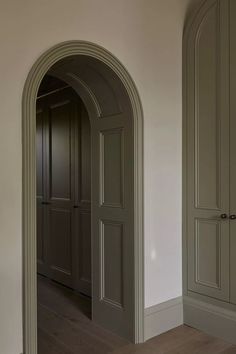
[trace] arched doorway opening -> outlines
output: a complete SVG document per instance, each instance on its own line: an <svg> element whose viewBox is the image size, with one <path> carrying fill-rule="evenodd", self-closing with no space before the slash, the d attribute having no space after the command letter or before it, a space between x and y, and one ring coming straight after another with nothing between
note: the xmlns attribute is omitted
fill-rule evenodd
<svg viewBox="0 0 236 354"><path fill-rule="evenodd" d="M25 85L23 97L23 228L24 319L24 348L26 354L37 353L36 293L36 164L35 160L36 120L36 99L39 86L44 76L48 73L64 81L78 93L87 108L91 124L92 154L92 187L91 206L92 240L93 318L99 324L136 342L143 342L143 314L144 310L143 299L143 148L142 109L137 90L128 72L116 58L101 47L83 41L72 41L57 45L41 56L30 71Z"/></svg>

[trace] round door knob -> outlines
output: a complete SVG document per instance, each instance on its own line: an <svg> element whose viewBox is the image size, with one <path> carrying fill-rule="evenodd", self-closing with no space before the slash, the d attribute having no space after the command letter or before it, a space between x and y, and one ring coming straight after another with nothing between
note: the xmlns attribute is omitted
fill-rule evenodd
<svg viewBox="0 0 236 354"><path fill-rule="evenodd" d="M236 219L236 215L235 214L231 214L233 215L230 215L230 219L233 220L235 220Z"/></svg>
<svg viewBox="0 0 236 354"><path fill-rule="evenodd" d="M221 219L227 219L228 215L227 217L227 214L224 213L220 215Z"/></svg>

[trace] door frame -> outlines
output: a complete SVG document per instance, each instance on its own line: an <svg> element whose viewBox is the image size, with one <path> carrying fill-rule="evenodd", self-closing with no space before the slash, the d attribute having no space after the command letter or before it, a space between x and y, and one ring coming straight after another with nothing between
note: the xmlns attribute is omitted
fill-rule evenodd
<svg viewBox="0 0 236 354"><path fill-rule="evenodd" d="M104 48L93 43L78 40L59 43L43 53L35 63L29 73L24 86L22 101L22 188L23 228L22 232L23 238L23 244L22 249L23 255L23 342L24 354L37 354L37 278L36 274L37 268L36 245L36 151L35 145L36 133L36 101L38 89L42 79L51 67L60 60L73 55L83 55L92 57L107 65L118 77L122 83L126 91L129 98L133 113L134 151L134 278L134 302L135 306L134 311L134 337L135 343L140 343L144 341L144 248L143 225L144 208L143 203L143 112L140 98L135 83L126 69L117 58Z"/></svg>

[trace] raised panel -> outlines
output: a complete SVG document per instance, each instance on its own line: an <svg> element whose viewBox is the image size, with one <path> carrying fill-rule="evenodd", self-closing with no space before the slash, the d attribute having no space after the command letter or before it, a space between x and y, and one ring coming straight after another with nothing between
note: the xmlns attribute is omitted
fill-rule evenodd
<svg viewBox="0 0 236 354"><path fill-rule="evenodd" d="M231 224L230 233L230 270L231 268L230 277L230 302L236 305L236 224L235 226L236 220L235 222L232 226Z"/></svg>
<svg viewBox="0 0 236 354"><path fill-rule="evenodd" d="M43 213L43 208L39 203L37 206L37 261L40 263L44 263L45 259L44 254L44 231L43 226L44 222Z"/></svg>
<svg viewBox="0 0 236 354"><path fill-rule="evenodd" d="M197 219L195 222L195 279L196 283L207 286L207 287L220 288L220 268L221 262L220 258L221 256L220 251L221 243L220 222L212 220Z"/></svg>
<svg viewBox="0 0 236 354"><path fill-rule="evenodd" d="M64 101L57 105L50 106L50 116L49 120L50 126L50 156L49 160L50 166L50 194L51 198L56 199L67 199L67 200L71 198L71 166L72 162L71 145L71 136L72 114L70 105L72 104L68 101Z"/></svg>
<svg viewBox="0 0 236 354"><path fill-rule="evenodd" d="M91 212L81 211L79 218L79 233L78 235L79 239L78 256L79 268L78 266L79 276L79 291L88 295L91 295Z"/></svg>
<svg viewBox="0 0 236 354"><path fill-rule="evenodd" d="M219 38L219 10L216 2L204 18L198 30L195 48L195 204L196 208L215 209L220 209L220 136L219 132L220 126L219 93L220 85Z"/></svg>
<svg viewBox="0 0 236 354"><path fill-rule="evenodd" d="M67 275L71 275L72 271L72 231L72 215L69 210L57 209L50 209L50 238L51 260L51 268L63 274Z"/></svg>
<svg viewBox="0 0 236 354"><path fill-rule="evenodd" d="M101 152L100 157L100 188L101 204L102 206L115 207L119 208L123 207L124 197L124 178L123 174L124 172L124 155L123 128L117 128L115 129L107 130L100 132L100 148Z"/></svg>
<svg viewBox="0 0 236 354"><path fill-rule="evenodd" d="M41 110L37 112L36 123L36 157L37 177L36 183L37 192L37 196L43 197L43 111Z"/></svg>
<svg viewBox="0 0 236 354"><path fill-rule="evenodd" d="M105 220L100 221L100 249L101 253L100 258L100 275L101 282L100 287L100 299L105 302L111 305L119 308L123 308L123 226L121 223Z"/></svg>
<svg viewBox="0 0 236 354"><path fill-rule="evenodd" d="M88 114L85 108L82 105L81 120L81 132L80 130L81 138L81 161L80 165L81 173L81 202L90 202L91 200L91 134L90 123L89 119Z"/></svg>

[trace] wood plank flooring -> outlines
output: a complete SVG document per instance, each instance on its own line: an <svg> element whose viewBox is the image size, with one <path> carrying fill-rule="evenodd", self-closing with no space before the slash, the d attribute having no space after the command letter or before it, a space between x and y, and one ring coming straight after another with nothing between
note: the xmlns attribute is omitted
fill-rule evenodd
<svg viewBox="0 0 236 354"><path fill-rule="evenodd" d="M38 354L106 354L110 353L115 354L236 354L236 347L224 342L220 339L214 338L187 326L181 326L177 328L152 339L143 344L135 345L97 326L90 320L91 316L91 304L88 298L75 294L74 292L48 280L39 276L38 281Z"/></svg>

